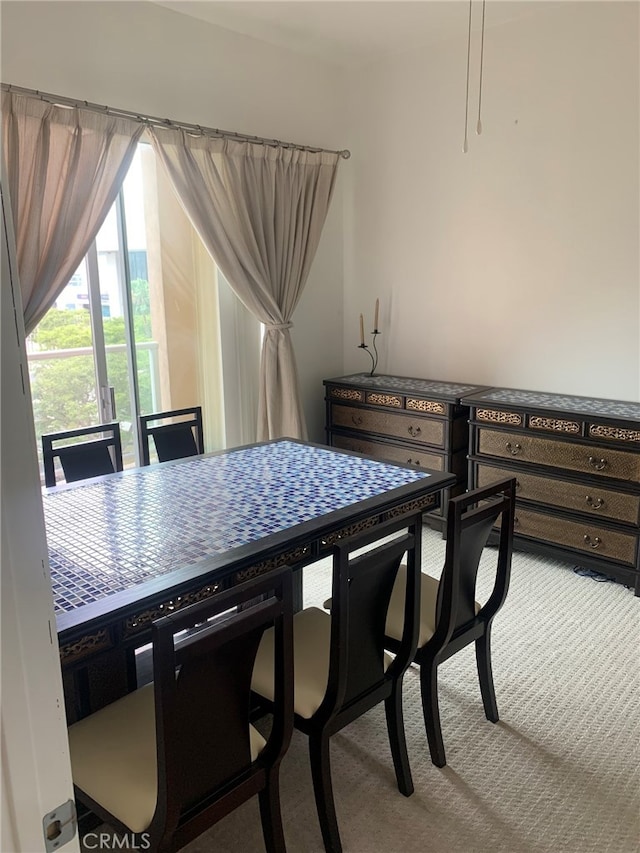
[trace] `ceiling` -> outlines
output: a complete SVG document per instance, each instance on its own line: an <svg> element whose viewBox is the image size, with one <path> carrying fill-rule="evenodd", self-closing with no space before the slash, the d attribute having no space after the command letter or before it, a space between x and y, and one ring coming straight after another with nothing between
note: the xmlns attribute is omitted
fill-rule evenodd
<svg viewBox="0 0 640 853"><path fill-rule="evenodd" d="M397 52L418 48L438 41L468 35L469 0L232 0L226 3L215 0L155 0L156 4L190 16L283 47L304 53L345 67L363 65ZM490 0L486 4L486 28L528 14L535 4L516 0ZM472 0L472 25L474 30L480 28L482 17L482 0Z"/></svg>

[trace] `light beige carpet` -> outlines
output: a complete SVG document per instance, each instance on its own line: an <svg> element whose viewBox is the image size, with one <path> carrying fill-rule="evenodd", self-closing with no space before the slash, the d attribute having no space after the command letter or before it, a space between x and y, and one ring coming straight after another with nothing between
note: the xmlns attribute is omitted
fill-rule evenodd
<svg viewBox="0 0 640 853"><path fill-rule="evenodd" d="M438 770L430 761L421 712L417 671L411 668L405 679L405 721L415 792L409 799L397 792L382 708L375 709L334 737L331 756L338 815L345 853L635 853L640 850L640 599L619 583L601 583L575 574L570 565L515 552L509 596L493 625L493 668L501 721L495 725L486 721L480 698L473 647L464 650L440 667L440 705L448 766ZM320 853L323 849L313 798L305 735L296 732L282 766L281 799L289 853ZM184 849L190 853L264 851L257 800L247 803ZM305 604L320 602L329 594L330 568L325 562L305 570ZM438 575L445 545L439 534L425 529L423 569ZM496 551L489 547L483 567ZM479 592L487 585L481 576Z"/></svg>

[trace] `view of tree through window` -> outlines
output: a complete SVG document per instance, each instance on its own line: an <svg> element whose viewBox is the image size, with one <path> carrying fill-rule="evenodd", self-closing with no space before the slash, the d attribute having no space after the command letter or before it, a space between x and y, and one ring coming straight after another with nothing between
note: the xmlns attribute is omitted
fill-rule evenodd
<svg viewBox="0 0 640 853"><path fill-rule="evenodd" d="M135 423L138 411L152 412L159 403L158 345L153 336L152 311L147 252L147 225L145 217L145 155L147 159L147 176L153 176L149 145L140 145L135 156L119 197L109 212L88 254L27 341L35 427L41 454L41 434L66 431L115 419L120 421L125 465L136 464ZM132 335L127 324L127 303L131 309Z"/></svg>
<svg viewBox="0 0 640 853"><path fill-rule="evenodd" d="M31 369L34 417L37 435L69 429L69 424L88 426L95 423L98 409L92 345L91 319L88 310L73 310L52 308L30 336L33 352L48 352L78 350L82 352L70 357L33 361ZM104 318L103 327L110 376L115 390L116 409L119 419L129 423L132 419L130 396L128 392L125 325L124 316ZM152 341L149 289L148 280L136 279L131 282L134 330L136 343ZM141 410L152 411L151 375L144 364L138 371L138 382Z"/></svg>
<svg viewBox="0 0 640 853"><path fill-rule="evenodd" d="M137 438L138 415L202 405L205 413L205 447L208 433L222 444L222 394L217 269L185 213L149 143L140 143L118 196L85 257L42 320L26 339L38 452L41 460L43 434L62 432L117 420L121 429L124 467L141 464Z"/></svg>

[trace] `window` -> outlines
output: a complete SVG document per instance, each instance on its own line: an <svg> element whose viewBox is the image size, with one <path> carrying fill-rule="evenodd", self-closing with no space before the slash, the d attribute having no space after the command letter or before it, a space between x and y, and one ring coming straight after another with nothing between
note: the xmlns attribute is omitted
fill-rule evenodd
<svg viewBox="0 0 640 853"><path fill-rule="evenodd" d="M121 423L125 467L140 464L137 434L137 415L202 404L207 451L227 446L225 428L225 396L237 419L236 395L257 383L260 326L229 290L180 205L151 147L141 142L120 193L88 253L52 307L27 340L35 424L40 454L40 435L117 419ZM255 426L255 410L245 402L239 431L245 439ZM223 386L222 346L225 350L227 389Z"/></svg>

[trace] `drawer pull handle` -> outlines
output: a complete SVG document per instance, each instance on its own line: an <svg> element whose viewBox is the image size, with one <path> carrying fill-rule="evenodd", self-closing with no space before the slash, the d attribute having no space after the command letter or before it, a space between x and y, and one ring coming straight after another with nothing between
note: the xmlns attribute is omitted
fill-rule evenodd
<svg viewBox="0 0 640 853"><path fill-rule="evenodd" d="M419 466L421 464L419 459L414 460L411 458L410 457L407 461L407 464L412 464L417 465Z"/></svg>
<svg viewBox="0 0 640 853"><path fill-rule="evenodd" d="M590 466L596 470L603 470L607 465L607 461L603 458L598 459L598 458L590 456L588 461Z"/></svg>
<svg viewBox="0 0 640 853"><path fill-rule="evenodd" d="M362 417L353 415L351 417L352 421L355 426L359 426L362 425L363 421Z"/></svg>
<svg viewBox="0 0 640 853"><path fill-rule="evenodd" d="M520 521L517 515L515 516L514 517L514 528L519 526L520 525Z"/></svg>
<svg viewBox="0 0 640 853"><path fill-rule="evenodd" d="M598 548L602 544L602 540L597 536L592 539L588 534L585 534L583 538L585 543L586 544L591 546L591 548Z"/></svg>
<svg viewBox="0 0 640 853"><path fill-rule="evenodd" d="M586 504L592 509L596 510L604 506L605 501L601 498L594 499L588 494L585 499Z"/></svg>
<svg viewBox="0 0 640 853"><path fill-rule="evenodd" d="M522 448L519 443L512 444L511 442L507 442L505 446L508 452L512 455L517 455L521 452Z"/></svg>
<svg viewBox="0 0 640 853"><path fill-rule="evenodd" d="M416 437L420 435L421 433L421 428L419 427L416 428L411 425L407 428L409 433L412 437Z"/></svg>

